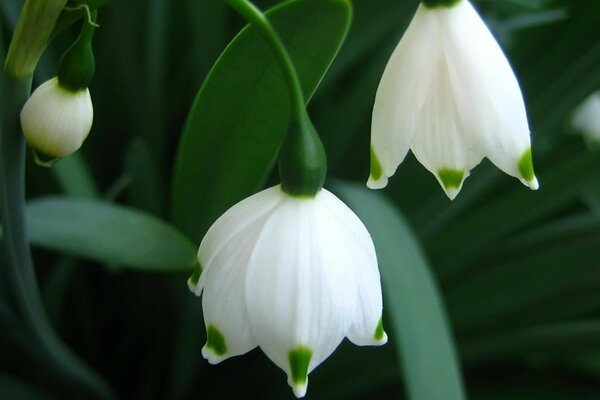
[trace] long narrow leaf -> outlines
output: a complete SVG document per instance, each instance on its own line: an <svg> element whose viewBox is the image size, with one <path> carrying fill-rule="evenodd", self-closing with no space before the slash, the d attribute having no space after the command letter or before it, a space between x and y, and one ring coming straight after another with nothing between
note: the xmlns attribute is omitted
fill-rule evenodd
<svg viewBox="0 0 600 400"><path fill-rule="evenodd" d="M50 197L30 202L27 207L27 226L32 243L57 250L107 263L112 263L138 269L160 271L173 271L191 269L195 261L195 246L178 231L154 217L136 210L104 202L63 197Z"/></svg>
<svg viewBox="0 0 600 400"><path fill-rule="evenodd" d="M412 400L452 400L465 398L460 370L449 325L447 321L441 298L427 262L411 229L393 205L379 194L356 186L337 184L334 188L364 222L373 237L379 260L388 314L392 320L397 350L403 365L408 392Z"/></svg>

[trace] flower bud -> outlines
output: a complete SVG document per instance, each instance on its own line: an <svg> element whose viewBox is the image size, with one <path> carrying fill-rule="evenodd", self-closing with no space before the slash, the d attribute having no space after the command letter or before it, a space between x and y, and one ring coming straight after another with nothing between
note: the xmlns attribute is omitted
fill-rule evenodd
<svg viewBox="0 0 600 400"><path fill-rule="evenodd" d="M38 87L33 93L24 106L20 116L23 133L27 142L34 150L38 158L55 160L66 156L78 150L89 133L93 122L93 108L90 94L87 88L76 91L69 90L60 85L56 77Z"/></svg>

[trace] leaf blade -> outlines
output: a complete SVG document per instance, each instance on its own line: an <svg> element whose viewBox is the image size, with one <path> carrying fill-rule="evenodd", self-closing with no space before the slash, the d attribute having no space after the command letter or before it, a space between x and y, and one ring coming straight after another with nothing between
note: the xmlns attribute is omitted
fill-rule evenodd
<svg viewBox="0 0 600 400"><path fill-rule="evenodd" d="M86 257L102 262L119 264L137 269L155 271L174 271L191 269L195 261L195 246L178 231L156 218L131 208L124 207L105 202L65 197L49 197L29 202L27 206L27 227L32 243L71 254Z"/></svg>
<svg viewBox="0 0 600 400"><path fill-rule="evenodd" d="M372 236L377 251L387 305L390 309L395 333L398 337L398 346L397 351L404 367L404 371L409 397L414 400L449 400L465 398L460 370L449 325L447 321L441 298L427 262L409 226L391 203L378 193L368 191L358 186L335 184L336 191L364 222Z"/></svg>

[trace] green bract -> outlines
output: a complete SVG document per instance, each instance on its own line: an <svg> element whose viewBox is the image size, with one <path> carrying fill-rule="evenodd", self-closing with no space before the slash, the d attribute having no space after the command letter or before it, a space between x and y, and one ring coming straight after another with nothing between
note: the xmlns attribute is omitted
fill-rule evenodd
<svg viewBox="0 0 600 400"><path fill-rule="evenodd" d="M75 92L84 89L88 87L95 73L95 60L92 45L92 40L95 26L92 24L96 17L96 11L93 10L89 21L85 16L82 22L83 24L81 32L77 39L67 50L62 56L59 64L58 77L60 85L67 89Z"/></svg>

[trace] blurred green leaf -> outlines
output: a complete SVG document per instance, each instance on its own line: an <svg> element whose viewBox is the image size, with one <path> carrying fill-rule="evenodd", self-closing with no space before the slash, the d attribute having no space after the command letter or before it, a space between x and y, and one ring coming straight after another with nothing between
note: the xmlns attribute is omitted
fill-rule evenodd
<svg viewBox="0 0 600 400"><path fill-rule="evenodd" d="M80 152L63 159L58 163L53 166L52 171L63 191L70 196L86 198L95 198L99 197L99 192L91 173Z"/></svg>
<svg viewBox="0 0 600 400"><path fill-rule="evenodd" d="M275 162L277 152L287 128L289 103L286 86L281 77L278 65L269 47L253 28L247 26L227 47L209 74L192 107L182 135L176 162L172 196L172 214L176 225L193 238L199 240L216 218L232 205L256 191L265 181ZM290 53L302 82L305 95L310 98L338 51L345 37L350 22L351 8L347 0L296 0L279 5L267 13Z"/></svg>
<svg viewBox="0 0 600 400"><path fill-rule="evenodd" d="M586 152L580 152L558 163L552 168L539 173L541 189L535 193L515 186L510 193L497 195L476 208L466 212L462 217L457 219L435 234L427 247L432 250L435 259L444 259L444 264L440 265L443 276L456 273L467 266L479 254L486 251L491 244L510 233L551 215L578 198L583 188L600 179L600 161L597 155ZM471 240L476 231L477 240Z"/></svg>
<svg viewBox="0 0 600 400"><path fill-rule="evenodd" d="M31 382L19 379L10 375L4 373L0 373L0 392L3 398L8 400L12 399L27 400L44 400L56 399L58 398L47 393L47 391L39 387L32 385Z"/></svg>
<svg viewBox="0 0 600 400"><path fill-rule="evenodd" d="M600 319L580 321L565 322L549 325L524 328L482 337L472 340L461 347L461 353L466 361L473 362L484 360L495 360L513 357L526 357L534 355L554 356L562 354L568 355L580 352L584 354L588 352L600 350Z"/></svg>
<svg viewBox="0 0 600 400"><path fill-rule="evenodd" d="M125 168L128 175L131 179L128 192L128 197L132 205L136 207L156 215L160 215L162 210L160 193L163 186L160 180L158 179L159 175L156 164L153 159L151 152L145 140L139 137L135 137L129 145L125 157Z"/></svg>
<svg viewBox="0 0 600 400"><path fill-rule="evenodd" d="M372 235L379 258L387 310L392 320L398 355L401 360L410 398L414 400L449 400L465 398L460 370L449 325L447 321L442 301L428 264L412 231L394 205L377 192L370 191L363 187L344 184L335 184L335 190L357 214L361 218Z"/></svg>
<svg viewBox="0 0 600 400"><path fill-rule="evenodd" d="M105 202L61 197L49 197L29 202L27 209L27 227L32 243L71 254L90 258L101 262L117 264L148 271L176 271L190 269L194 266L196 249L193 243L172 227L156 218L139 211Z"/></svg>
<svg viewBox="0 0 600 400"><path fill-rule="evenodd" d="M599 237L598 232L594 235L589 235L570 241L549 242L528 251L524 254L518 254L514 259L499 265L491 265L492 259L480 263L478 268L463 277L448 290L448 305L456 325L460 330L477 331L486 326L487 330L497 330L525 323L529 324L542 319L553 319L561 317L560 305L565 302L573 313L576 308L577 297L582 296L585 304L597 306L599 302L592 302L586 294L600 291L600 270L598 264L600 253L594 246Z"/></svg>

